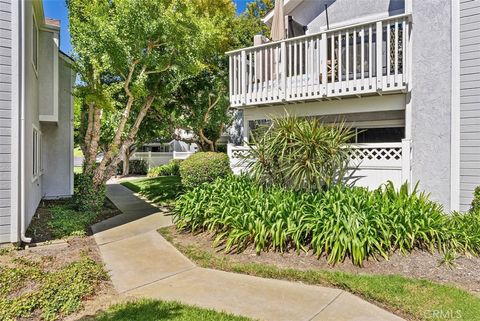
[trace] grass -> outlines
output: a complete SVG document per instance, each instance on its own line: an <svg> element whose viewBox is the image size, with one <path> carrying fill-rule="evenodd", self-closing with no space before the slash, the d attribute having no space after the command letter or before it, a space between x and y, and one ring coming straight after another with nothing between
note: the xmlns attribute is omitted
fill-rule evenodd
<svg viewBox="0 0 480 321"><path fill-rule="evenodd" d="M73 168L73 170L75 174L81 174L83 172L83 168L81 166L77 166Z"/></svg>
<svg viewBox="0 0 480 321"><path fill-rule="evenodd" d="M477 320L480 313L480 298L453 286L439 284L425 280L414 279L396 275L368 275L343 272L335 272L320 270L299 270L288 268L281 268L271 265L252 263L238 263L226 257L216 256L198 247L192 245L186 246L176 243L168 228L158 230L168 241L172 243L183 253L198 265L203 267L267 278L301 282L309 284L340 288L383 306L393 312L403 315L412 320Z"/></svg>
<svg viewBox="0 0 480 321"><path fill-rule="evenodd" d="M247 318L195 307L181 304L176 302L167 302L155 300L150 300L144 299L137 301L129 302L115 305L111 307L106 311L100 313L93 317L88 317L81 320L84 321L146 321L189 321L193 320L198 321L245 321L252 320Z"/></svg>
<svg viewBox="0 0 480 321"><path fill-rule="evenodd" d="M57 269L52 269L50 260L54 258L46 257L41 261L33 261L26 258L10 255L8 262L0 267L0 320L17 320L26 318L39 319L50 321L56 320L63 316L68 315L81 309L83 300L94 294L97 287L100 283L108 278L103 266L86 256Z"/></svg>
<svg viewBox="0 0 480 321"><path fill-rule="evenodd" d="M182 191L182 187L180 177L176 176L162 176L154 178L138 179L120 183L131 190L144 196L151 201L158 204L167 205L172 205L176 198Z"/></svg>

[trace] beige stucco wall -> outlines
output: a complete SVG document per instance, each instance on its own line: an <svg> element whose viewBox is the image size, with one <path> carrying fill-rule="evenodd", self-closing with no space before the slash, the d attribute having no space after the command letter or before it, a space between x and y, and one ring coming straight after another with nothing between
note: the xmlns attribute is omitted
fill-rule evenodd
<svg viewBox="0 0 480 321"><path fill-rule="evenodd" d="M42 192L43 197L49 198L67 197L73 195L73 170L72 172L73 156L72 138L73 132L73 101L71 93L74 80L72 72L67 63L63 58L59 58L58 69L59 78L58 99L58 123L50 123L46 122L42 123L42 129L44 141L44 145L48 147L44 152L43 156L44 162L44 174L42 180L43 187Z"/></svg>

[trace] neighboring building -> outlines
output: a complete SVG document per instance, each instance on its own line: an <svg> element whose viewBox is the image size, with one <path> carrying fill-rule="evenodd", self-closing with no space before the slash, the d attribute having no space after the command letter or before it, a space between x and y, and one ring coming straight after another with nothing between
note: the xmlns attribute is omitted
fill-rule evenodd
<svg viewBox="0 0 480 321"><path fill-rule="evenodd" d="M44 18L43 7L41 0L27 1L10 1L0 0L0 243L25 241L24 234L42 198L54 198L67 197L73 195L73 109L72 88L76 77L70 67L71 59L59 50L60 21Z"/></svg>
<svg viewBox="0 0 480 321"><path fill-rule="evenodd" d="M426 1L414 0L283 0L288 39L229 52L230 66L230 98L232 107L238 109L240 117L235 124L244 141L248 141L250 133L260 124L269 122L269 117L283 115L285 111L298 116L319 116L326 122L344 120L358 131L353 162L358 165L357 184L374 188L387 180L392 180L398 185L405 181L420 182L420 188L430 193L433 199L442 203L447 210L468 210L474 187L480 185L480 0L432 0ZM246 148L230 146L229 153L235 166L238 154L244 152ZM263 19L268 25L272 21L273 11ZM263 42L257 37L255 44Z"/></svg>

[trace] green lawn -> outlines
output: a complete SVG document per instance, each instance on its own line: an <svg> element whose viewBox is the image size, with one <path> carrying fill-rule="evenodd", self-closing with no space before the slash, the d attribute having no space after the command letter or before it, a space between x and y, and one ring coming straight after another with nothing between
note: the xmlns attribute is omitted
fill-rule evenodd
<svg viewBox="0 0 480 321"><path fill-rule="evenodd" d="M114 305L104 312L102 312L93 317L88 317L80 320L83 321L194 321L248 321L252 319L236 316L228 314L181 304L174 302L166 302L154 300L145 300L137 301Z"/></svg>
<svg viewBox="0 0 480 321"><path fill-rule="evenodd" d="M176 176L163 176L154 178L140 179L132 180L120 183L124 186L158 204L171 205L174 201L177 196L181 193L182 188L181 184L180 177Z"/></svg>
<svg viewBox="0 0 480 321"><path fill-rule="evenodd" d="M397 275L377 275L357 274L342 272L333 272L322 270L299 270L288 268L281 268L271 265L255 263L238 263L224 256L216 256L196 246L184 246L175 242L167 228L158 231L183 253L198 265L203 267L267 278L295 281L311 284L340 288L383 306L393 312L414 320L457 320L472 321L477 320L480 313L480 298L456 287L438 284L429 281L409 278Z"/></svg>

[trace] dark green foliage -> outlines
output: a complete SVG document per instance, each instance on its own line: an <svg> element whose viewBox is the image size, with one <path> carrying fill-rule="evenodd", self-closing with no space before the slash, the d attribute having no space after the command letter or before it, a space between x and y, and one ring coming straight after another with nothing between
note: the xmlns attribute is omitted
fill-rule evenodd
<svg viewBox="0 0 480 321"><path fill-rule="evenodd" d="M186 189L190 189L202 185L203 183L212 182L217 178L222 177L226 177L232 173L229 162L229 158L225 153L204 152L200 152L194 154L181 163L180 168L180 175L182 180L182 184Z"/></svg>
<svg viewBox="0 0 480 321"><path fill-rule="evenodd" d="M73 262L57 270L51 271L34 262L19 258L13 260L13 266L9 265L0 267L0 320L16 320L30 317L36 311L43 320L57 320L62 315L68 315L80 309L83 299L90 295L94 294L95 289L100 282L108 278L102 266L88 257L84 257L80 260Z"/></svg>
<svg viewBox="0 0 480 321"><path fill-rule="evenodd" d="M471 211L475 212L479 212L480 214L480 186L477 186L474 192L474 197L471 205L472 205Z"/></svg>
<svg viewBox="0 0 480 321"><path fill-rule="evenodd" d="M270 188L258 185L248 177L232 177L217 180L212 184L204 185L181 196L177 202L175 212L175 221L178 227L192 231L207 230L216 234L216 244L224 243L226 251L235 250L241 251L246 245L253 244L257 251L272 249L283 251L288 249L303 250L313 250L317 256L326 255L330 263L340 262L348 258L355 264L360 265L370 257L382 256L387 258L392 251L399 250L406 253L415 248L445 250L450 249L477 254L480 248L480 225L478 216L470 216L457 214L451 218L444 214L441 206L429 200L426 194L410 192L405 184L397 191L392 183L373 191L358 187L350 188L334 186L325 191L312 193L298 192L276 187Z"/></svg>
<svg viewBox="0 0 480 321"><path fill-rule="evenodd" d="M246 160L250 173L258 180L267 185L274 185L286 187L294 190L309 191L319 191L328 187L345 183L350 157L350 150L347 144L355 133L342 124L330 125L325 125L317 118L299 118L287 115L287 116L273 120L271 125L262 135L248 154Z"/></svg>
<svg viewBox="0 0 480 321"><path fill-rule="evenodd" d="M148 171L147 177L169 176L179 176L180 174L180 163L183 161L179 159L171 159L167 164L151 168Z"/></svg>
<svg viewBox="0 0 480 321"><path fill-rule="evenodd" d="M83 321L172 321L247 321L251 319L243 317L235 316L221 312L185 305L175 302L167 302L154 300L142 299L142 300L114 305L104 312L102 312L93 318L88 318Z"/></svg>
<svg viewBox="0 0 480 321"><path fill-rule="evenodd" d="M136 175L146 175L148 171L148 163L144 160L130 160L129 165L129 174Z"/></svg>
<svg viewBox="0 0 480 321"><path fill-rule="evenodd" d="M74 179L74 200L78 210L81 212L92 212L96 213L100 211L105 201L106 195L106 187L107 186L103 185L97 188L94 186L92 174L83 173L81 174L75 174Z"/></svg>

